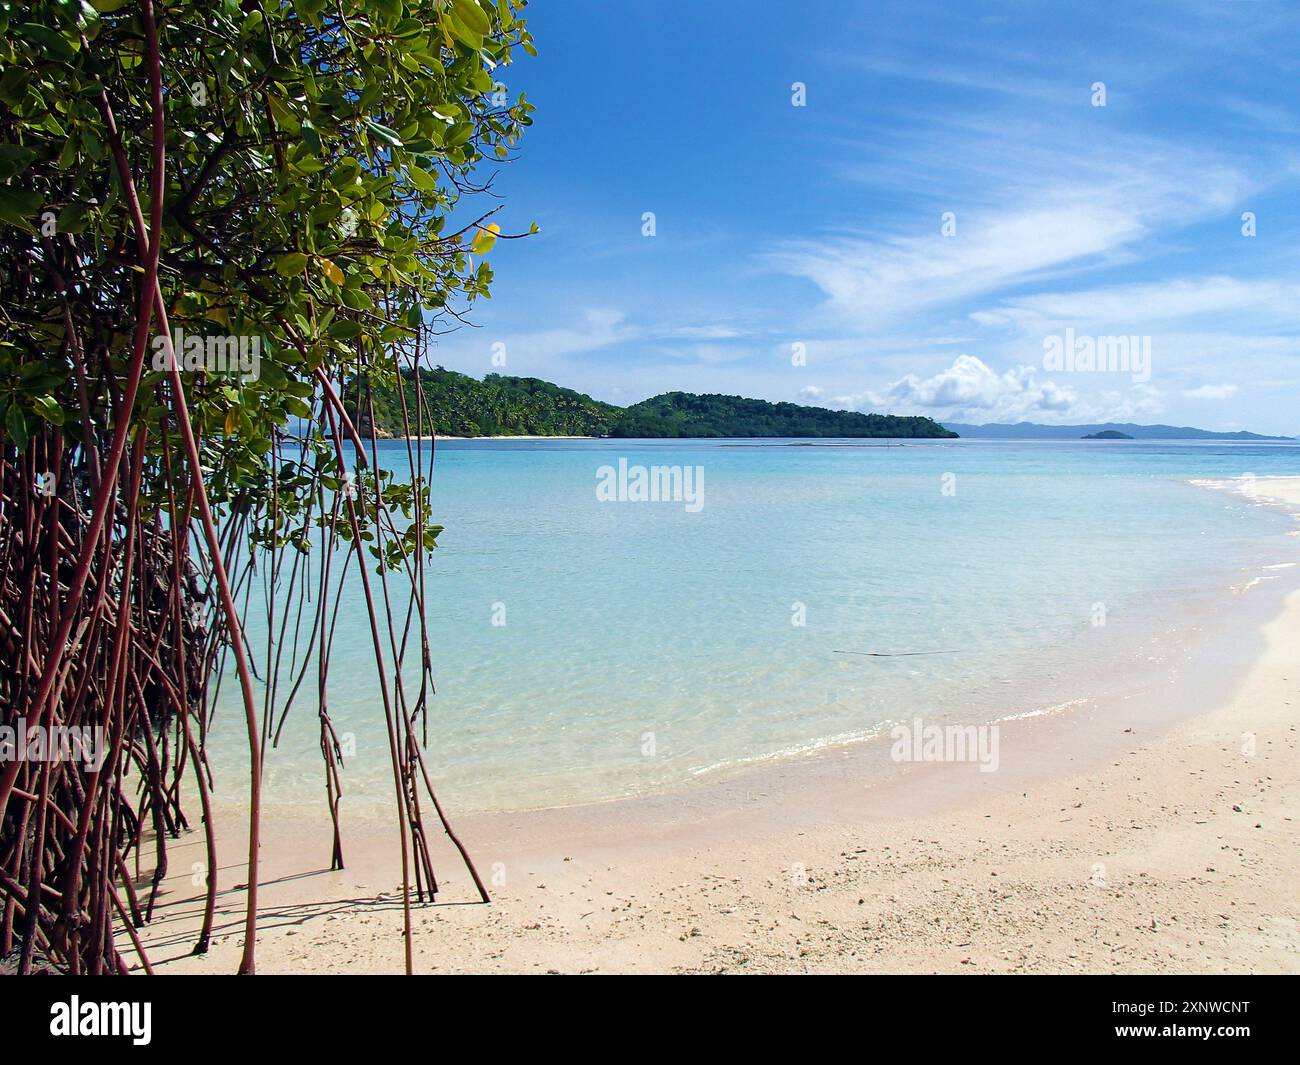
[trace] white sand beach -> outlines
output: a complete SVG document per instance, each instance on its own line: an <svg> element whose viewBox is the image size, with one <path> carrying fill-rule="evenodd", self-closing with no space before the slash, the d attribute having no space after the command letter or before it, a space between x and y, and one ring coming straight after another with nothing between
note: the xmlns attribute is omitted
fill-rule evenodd
<svg viewBox="0 0 1300 1065"><path fill-rule="evenodd" d="M968 763L888 766L886 746L832 752L673 795L555 810L457 818L457 827L494 893L491 905L478 904L471 882L442 839L436 857L443 888L436 903L412 908L416 972L1300 972L1300 591L1259 632L1252 660L1206 711L1170 724L1146 724L1142 706L1007 721L1002 734L1003 771L984 774ZM328 819L281 819L269 808L264 819L259 972L401 972L404 948L395 824L345 821L346 871L328 872ZM165 904L143 936L159 973L233 972L238 962L243 902L239 811L227 808L219 819L223 868L216 940L206 957L190 954L202 892L190 870L203 854L197 832L174 848ZM1300 477L1253 481L1256 498L1300 509Z"/></svg>

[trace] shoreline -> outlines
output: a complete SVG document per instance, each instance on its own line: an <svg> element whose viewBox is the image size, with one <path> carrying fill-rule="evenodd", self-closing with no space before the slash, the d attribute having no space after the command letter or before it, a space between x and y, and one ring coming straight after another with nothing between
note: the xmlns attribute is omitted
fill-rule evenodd
<svg viewBox="0 0 1300 1065"><path fill-rule="evenodd" d="M576 435L499 435L470 437L439 434L435 436L393 436L386 439L401 440L431 440L435 442L452 440L456 441L501 440L526 440L530 441L545 440L585 440L606 439L610 438Z"/></svg>
<svg viewBox="0 0 1300 1065"><path fill-rule="evenodd" d="M1002 723L1004 771L982 774L970 763L889 764L887 743L835 748L655 796L517 813L452 816L495 900L484 907L444 839L435 840L434 859L444 889L437 904L413 908L417 971L1300 971L1300 866L1294 829L1300 810L1296 693L1300 676L1300 591L1277 582L1284 603L1251 639L1249 668L1222 691L1205 692L1190 670L1185 687L1211 704L1164 720L1149 708L1098 705ZM328 818L278 818L266 810L259 965L265 971L400 971L402 948L396 825L344 816L345 871L328 873ZM242 869L237 863L221 872L217 935L207 957L188 957L197 906L189 872L168 878L160 918L142 932L159 972L232 972L239 944ZM1254 497L1300 508L1300 479L1260 479ZM217 817L221 854L239 855L243 827L229 809ZM185 870L201 855L202 836L192 832L173 852L174 868ZM1255 754L1242 753L1247 733L1255 735Z"/></svg>
<svg viewBox="0 0 1300 1065"><path fill-rule="evenodd" d="M951 441L1021 444L1054 444L1077 443L1086 440L1091 443L1153 444L1157 445L1190 443L1259 445L1268 444L1294 444L1298 439L1283 437L1263 437L1247 440L1191 437L1185 438L1131 438L1123 441L1091 440L1087 438L950 436L901 437L887 436L840 437L719 437L707 436L685 437L624 437L581 435L538 435L514 434L479 436L448 435L439 433L432 437L426 434L393 434L378 436L378 440L405 441L477 441L510 440L541 441L549 440L660 441L720 441L729 440L796 441L783 446L816 446L811 444L803 445L802 441L882 440L916 442ZM773 446L755 444L751 446Z"/></svg>

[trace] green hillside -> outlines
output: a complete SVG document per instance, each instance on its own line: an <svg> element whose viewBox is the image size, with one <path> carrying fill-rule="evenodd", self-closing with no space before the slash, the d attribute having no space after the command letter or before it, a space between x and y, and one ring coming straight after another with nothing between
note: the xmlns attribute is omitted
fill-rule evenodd
<svg viewBox="0 0 1300 1065"><path fill-rule="evenodd" d="M597 401L586 395L538 379L489 374L482 381L441 367L420 372L425 404L424 431L431 425L438 435L467 436L522 435L664 438L685 437L776 437L929 438L958 436L930 419L850 412L716 394L666 393L625 408ZM373 399L376 427L381 436L402 433L401 401L395 389L377 391ZM415 415L415 379L411 373L403 373L403 386L413 427Z"/></svg>
<svg viewBox="0 0 1300 1065"><path fill-rule="evenodd" d="M421 371L426 432L430 423L439 435L466 436L518 435L561 436L606 436L624 413L621 408L595 400L583 394L538 379L489 374L481 381L469 376L440 368ZM402 433L402 407L396 391L377 391L373 399L377 429L394 435ZM407 408L414 428L416 391L413 374L403 372Z"/></svg>
<svg viewBox="0 0 1300 1065"><path fill-rule="evenodd" d="M628 407L610 435L622 437L825 437L854 438L875 437L906 438L957 437L930 419L832 410L784 402L776 403L727 395L669 392Z"/></svg>

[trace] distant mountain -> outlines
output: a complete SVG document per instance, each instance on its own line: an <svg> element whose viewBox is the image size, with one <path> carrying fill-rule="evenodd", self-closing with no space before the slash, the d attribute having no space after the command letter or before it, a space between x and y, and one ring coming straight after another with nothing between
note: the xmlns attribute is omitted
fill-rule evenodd
<svg viewBox="0 0 1300 1065"><path fill-rule="evenodd" d="M1085 440L1132 440L1135 438L1126 433L1115 430L1102 430L1102 431L1086 434L1081 438Z"/></svg>
<svg viewBox="0 0 1300 1065"><path fill-rule="evenodd" d="M713 394L665 393L624 409L539 379L489 374L482 380L440 368L420 370L424 433L472 437L510 435L674 438L679 437L746 437L943 438L957 436L929 418L866 414ZM400 435L403 430L403 401L396 388L373 389L372 400L376 433L381 436ZM402 389L413 430L416 424L416 379L410 370L402 373ZM369 420L348 404L349 412L364 433L369 431Z"/></svg>
<svg viewBox="0 0 1300 1065"><path fill-rule="evenodd" d="M1048 425L1025 422L976 425L957 423L944 423L945 428L957 432L962 438L992 439L1051 439L1070 440L1102 433L1121 433L1136 440L1227 440L1250 441L1287 441L1295 438L1288 437L1266 436L1243 431L1227 433L1210 431L1189 427L1177 427L1165 425L1140 425L1129 423L1112 423L1077 425Z"/></svg>

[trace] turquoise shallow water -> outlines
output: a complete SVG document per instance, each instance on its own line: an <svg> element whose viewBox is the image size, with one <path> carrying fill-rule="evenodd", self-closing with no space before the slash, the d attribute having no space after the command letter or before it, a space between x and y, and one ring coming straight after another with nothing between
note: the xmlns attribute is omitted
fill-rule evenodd
<svg viewBox="0 0 1300 1065"><path fill-rule="evenodd" d="M889 446L775 446L770 441L448 441L438 444L434 497L444 532L430 565L428 606L438 691L431 714L429 759L441 795L456 809L509 809L604 799L670 788L758 761L875 734L899 719L987 721L1067 703L1177 643L1184 628L1220 619L1238 598L1227 593L1298 559L1291 516L1191 481L1300 473L1300 448L1286 445L939 442ZM330 707L337 728L356 737L344 781L351 806L391 801L388 754L364 613L344 610L334 655ZM323 793L314 704L297 704L267 765L270 802L316 802ZM601 502L597 497L598 468L627 464L703 467L703 507L693 513L681 502ZM242 785L241 728L232 685L223 685L212 752L223 794ZM847 652L920 652L949 652L889 658ZM395 465L405 465L405 445L389 441Z"/></svg>

